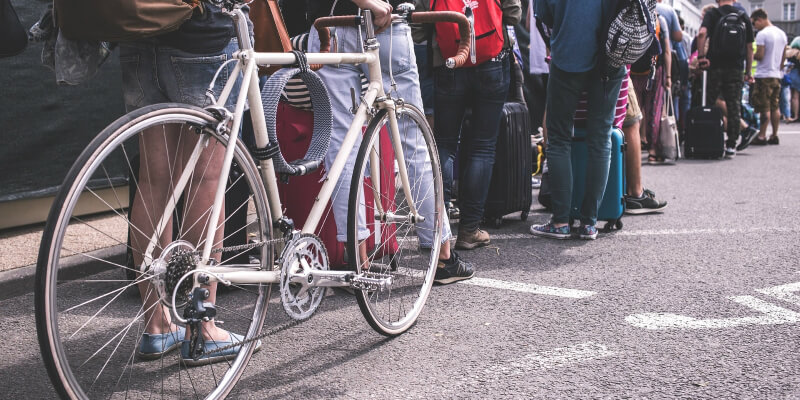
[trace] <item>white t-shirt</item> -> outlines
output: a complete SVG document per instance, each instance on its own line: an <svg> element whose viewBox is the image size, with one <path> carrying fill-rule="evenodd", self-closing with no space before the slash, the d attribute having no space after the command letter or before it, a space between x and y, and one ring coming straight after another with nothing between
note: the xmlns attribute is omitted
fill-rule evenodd
<svg viewBox="0 0 800 400"><path fill-rule="evenodd" d="M782 78L781 63L782 56L787 43L787 38L785 33L780 29L771 25L759 31L755 39L756 45L764 47L764 56L757 64L755 78Z"/></svg>

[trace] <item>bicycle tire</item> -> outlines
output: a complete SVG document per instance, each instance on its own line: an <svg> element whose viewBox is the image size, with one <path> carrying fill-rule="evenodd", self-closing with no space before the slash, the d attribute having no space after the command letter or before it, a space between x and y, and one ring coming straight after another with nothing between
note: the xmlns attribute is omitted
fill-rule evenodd
<svg viewBox="0 0 800 400"><path fill-rule="evenodd" d="M377 158L381 188L377 188L373 179L366 180L369 164L369 153L381 146L380 136L388 134L388 110L381 110L370 122L363 137L355 163L350 189L348 220L348 253L355 255L349 259L350 267L361 273L363 263L360 259L358 248L361 242L357 236L358 228L368 228L373 237L377 235L375 248L369 251L369 272L392 276L393 284L387 290L356 290L356 297L362 314L373 329L386 336L400 335L414 325L429 295L437 266L443 228L444 205L441 173L438 154L431 130L422 112L407 103L396 107L398 130L402 138L412 196L417 207L424 202L434 201L433 215L427 216L430 228L423 224L400 222L381 222L372 216L359 223L359 210L364 209L365 191L379 192L382 200L399 216L408 211L408 206L400 180L395 171L397 167L391 147L373 151ZM422 247L418 232L429 230L431 238L430 249L427 242ZM421 158L423 170L412 173L415 167L412 160ZM428 187L422 187L423 179L430 179ZM397 190L391 191L391 182Z"/></svg>
<svg viewBox="0 0 800 400"><path fill-rule="evenodd" d="M119 156L129 161L135 148L148 139L161 140L153 136L143 139L139 135L156 135L161 130L164 141L194 137L210 140L204 151L216 151L227 143L227 136L216 133L217 120L205 110L188 105L168 103L148 106L125 115L104 129L85 149L69 171L50 211L40 248L35 281L35 308L37 332L43 359L53 386L60 397L74 399L151 396L176 397L224 398L234 387L256 346L253 342L243 345L237 355L225 362L189 369L180 362L180 350L162 356L153 361L140 361L136 353L142 330L143 305L139 296L120 296L124 292L137 289L120 271L126 269L126 236L129 229L144 229L132 222L121 199L125 197L124 187L112 182L113 169L130 169L130 163L120 163ZM248 338L258 335L263 324L271 291L265 284L252 285L232 285L216 303L220 319L224 319L226 328ZM239 207L249 211L248 222L242 227L247 233L250 241L268 240L272 238L272 227L266 195L258 169L240 141L234 151L234 161L249 189L249 195ZM100 237L107 236L119 253L116 258L103 259L91 250L79 250L71 247L79 244L74 236L82 230ZM272 268L274 253L273 246L262 246L246 269ZM78 204L93 197L106 207L106 213L84 216ZM105 180L113 195L106 200L99 195L98 180ZM202 173L219 174L218 170L210 171L211 160L204 167L200 161L191 175ZM183 192L190 201L198 198L199 186L193 189L191 182ZM194 226L182 226L176 238L187 236ZM142 149L142 154L159 154L154 148ZM173 155L166 151L163 157L179 157L177 150ZM92 262L108 268L86 267ZM145 273L141 273L142 281L151 278ZM139 181L133 180L127 184L139 186ZM102 302L94 295L102 291ZM125 311L138 309L132 316ZM70 261L78 266L69 269ZM219 264L228 265L224 258Z"/></svg>

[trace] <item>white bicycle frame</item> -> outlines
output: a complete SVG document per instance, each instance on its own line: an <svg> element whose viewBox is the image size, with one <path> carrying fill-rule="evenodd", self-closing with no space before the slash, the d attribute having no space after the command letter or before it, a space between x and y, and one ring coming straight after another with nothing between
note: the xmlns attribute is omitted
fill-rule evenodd
<svg viewBox="0 0 800 400"><path fill-rule="evenodd" d="M235 65L231 76L237 77L242 74L241 86L238 94L219 180L199 264L194 274L196 287L198 272L206 273L210 282L216 281L226 284L256 284L279 283L281 271L251 269L236 267L215 266L210 261L219 219L222 210L226 185L237 142L245 105L249 103L257 147L264 148L269 142L260 89L258 83L258 66L279 65L292 65L298 61L293 53L263 53L255 52L249 39L247 19L238 7L233 13L240 50L234 53ZM308 64L367 64L370 79L368 89L356 111L354 118L323 184L301 232L314 233L341 174L349 154L361 134L372 106L388 111L389 128L404 194L409 206L409 216L418 222L424 220L417 212L410 188L395 110L395 102L384 91L379 56L379 47L375 38L372 22L367 13L363 19L367 34L366 41L372 41L371 45L366 45L364 53L306 53ZM162 233L169 222L179 195L184 189L204 147L208 143L207 139L198 141L172 193L172 201L168 201L164 211L149 242L141 268L143 270L154 261L152 255ZM267 194L273 224L283 217L273 161L267 159L259 161L261 174ZM342 279L349 272L313 270L314 286L348 286ZM213 107L224 107L238 79L229 79ZM378 179L378 160L376 152L370 152L371 179ZM373 183L373 191L380 187L380 181ZM380 209L380 202L375 203Z"/></svg>

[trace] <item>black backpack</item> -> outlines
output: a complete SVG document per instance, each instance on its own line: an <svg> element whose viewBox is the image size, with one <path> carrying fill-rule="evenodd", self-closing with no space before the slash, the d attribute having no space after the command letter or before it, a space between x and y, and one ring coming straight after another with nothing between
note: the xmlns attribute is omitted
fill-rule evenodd
<svg viewBox="0 0 800 400"><path fill-rule="evenodd" d="M744 57L746 49L746 24L744 20L745 13L737 9L733 12L723 15L717 23L712 35L709 50L716 59L731 60L736 60ZM718 8L717 12L722 13Z"/></svg>

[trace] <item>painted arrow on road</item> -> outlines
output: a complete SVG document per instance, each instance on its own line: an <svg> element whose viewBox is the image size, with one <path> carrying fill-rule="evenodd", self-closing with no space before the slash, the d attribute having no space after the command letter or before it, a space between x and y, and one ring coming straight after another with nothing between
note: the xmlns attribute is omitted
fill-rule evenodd
<svg viewBox="0 0 800 400"><path fill-rule="evenodd" d="M745 325L770 325L794 323L800 321L800 313L789 310L751 296L735 296L728 299L761 313L760 315L748 316L744 317L700 319L688 316L668 313L648 313L631 315L625 318L626 322L637 327L654 330L665 329L702 329L727 328Z"/></svg>

